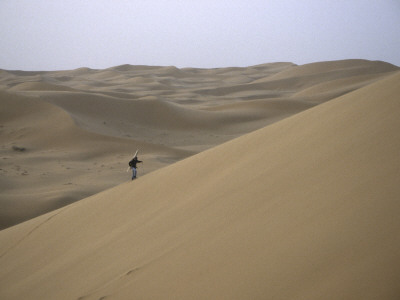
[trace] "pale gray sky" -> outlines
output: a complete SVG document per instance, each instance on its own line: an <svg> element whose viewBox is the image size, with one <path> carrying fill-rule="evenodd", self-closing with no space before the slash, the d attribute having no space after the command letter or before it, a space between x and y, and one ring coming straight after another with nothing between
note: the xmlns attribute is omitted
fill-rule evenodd
<svg viewBox="0 0 400 300"><path fill-rule="evenodd" d="M105 68L122 64L143 65L173 65L179 67L206 67L246 66L271 62L285 61L300 64L318 61L358 58L373 60L381 60L400 66L400 0L203 0L0 0L0 69L45 70L73 69L78 67Z"/></svg>

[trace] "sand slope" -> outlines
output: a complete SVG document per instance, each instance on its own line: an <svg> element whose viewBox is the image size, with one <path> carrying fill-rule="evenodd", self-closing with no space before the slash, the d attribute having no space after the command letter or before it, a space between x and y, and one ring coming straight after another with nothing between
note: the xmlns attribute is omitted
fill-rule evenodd
<svg viewBox="0 0 400 300"><path fill-rule="evenodd" d="M2 191L0 198L0 227L6 227L88 196L102 189L107 185L111 186L119 183L124 179L120 175L125 166L116 157L128 159L136 141L117 139L87 132L77 127L72 119L66 112L55 106L37 99L0 92L0 99L2 106L0 110L1 128L1 155L0 186ZM117 152L117 157L112 156ZM101 165L97 163L103 161Z"/></svg>
<svg viewBox="0 0 400 300"><path fill-rule="evenodd" d="M326 103L151 173L133 182L126 183L58 210L0 232L0 296L5 299L398 299L400 274L399 237L400 188L398 182L400 171L399 150L400 72L392 76Z"/></svg>
<svg viewBox="0 0 400 300"><path fill-rule="evenodd" d="M14 95L0 91L0 99L1 103L0 114L1 123L0 150L1 157L0 166L0 228L4 228L73 202L125 181L130 177L126 171L126 163L131 157L133 152L139 145L146 154L145 158L150 158L154 155L183 158L191 153L175 150L159 145L154 145L132 139L102 135L84 130L76 125L70 115L58 107L37 98L28 97L21 95ZM145 164L149 171L156 169L166 164L155 162Z"/></svg>
<svg viewBox="0 0 400 300"><path fill-rule="evenodd" d="M0 196L0 228L4 228L129 180L129 174L125 173L126 163L137 148L141 149L141 159L145 159L145 167L139 170L141 176L189 156L270 124L314 106L372 83L392 74L398 67L380 61L347 60L343 61L323 62L297 66L291 63L272 63L242 68L228 68L206 69L123 65L103 70L84 68L73 70L45 72L0 71L1 130L0 185L2 189Z"/></svg>

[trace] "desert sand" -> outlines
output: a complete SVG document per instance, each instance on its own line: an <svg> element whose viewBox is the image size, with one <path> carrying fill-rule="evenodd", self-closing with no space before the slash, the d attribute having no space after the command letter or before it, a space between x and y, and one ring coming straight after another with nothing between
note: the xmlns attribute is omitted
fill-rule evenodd
<svg viewBox="0 0 400 300"><path fill-rule="evenodd" d="M124 65L102 70L83 69L49 72L0 71L0 99L1 103L0 120L1 139L0 176L0 230L57 208L61 207L131 179L125 171L128 162L136 149L140 148L140 158L145 161L138 171L141 176L195 154L362 87L397 71L398 67L386 63L361 60L322 62L298 66L291 63L272 63L242 68L205 69Z"/></svg>
<svg viewBox="0 0 400 300"><path fill-rule="evenodd" d="M4 228L27 219L31 219L0 231L0 299L397 299L400 295L400 240L398 236L400 205L400 117L400 73L398 67L382 62L347 60L297 66L290 63L275 63L243 68L204 69L123 65L105 70L79 69L70 71L44 72L0 71L1 125L1 220ZM133 182L125 171L128 161L138 147L145 164Z"/></svg>

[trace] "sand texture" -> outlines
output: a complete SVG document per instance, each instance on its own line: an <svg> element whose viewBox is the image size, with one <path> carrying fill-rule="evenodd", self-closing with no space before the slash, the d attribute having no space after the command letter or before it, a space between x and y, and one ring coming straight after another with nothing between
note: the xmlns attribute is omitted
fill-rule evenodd
<svg viewBox="0 0 400 300"><path fill-rule="evenodd" d="M400 295L400 217L400 73L397 67L381 62L350 60L296 66L288 63L268 64L246 68L205 69L179 69L172 67L121 66L104 70L83 69L55 72L2 71L0 83L2 147L1 176L3 219L20 209L27 211L39 207L48 209L48 213L0 231L0 299L347 299L398 299ZM147 169L133 182L125 171L127 161L137 147L142 150Z"/></svg>
<svg viewBox="0 0 400 300"><path fill-rule="evenodd" d="M46 72L0 71L0 155L0 229L5 228L86 197L129 180L129 175L125 172L127 164L136 149L140 147L140 156L145 162L139 169L140 176L297 113L369 84L397 71L398 67L383 62L358 60L322 62L298 66L291 63L272 63L242 68L205 69L122 65L103 70L84 68L66 71Z"/></svg>

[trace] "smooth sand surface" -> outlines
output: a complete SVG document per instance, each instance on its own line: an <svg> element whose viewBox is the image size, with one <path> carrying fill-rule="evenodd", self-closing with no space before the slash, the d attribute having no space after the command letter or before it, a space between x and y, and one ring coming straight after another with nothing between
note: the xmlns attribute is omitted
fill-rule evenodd
<svg viewBox="0 0 400 300"><path fill-rule="evenodd" d="M144 99L131 92L109 91L113 88L77 80L83 86L91 86L93 90L76 92L81 101L75 100L70 91L26 91L2 93L2 176L3 202L11 199L9 206L25 205L24 199L36 193L38 202L44 201L46 193L65 194L99 188L104 191L0 232L0 298L5 299L399 299L400 262L399 251L400 175L400 74L394 66L379 62L352 60L305 65L275 64L254 67L207 70L124 66L105 70L120 84L127 75L118 72L143 72L142 77L153 79L156 83L140 79L138 87L133 86ZM105 190L107 178L124 181L126 161L136 147L146 149L142 156L153 162L152 171L136 180ZM172 87L172 93L141 90L142 84L172 86L179 83L186 88ZM65 79L93 72L99 79L101 71L81 69L57 75ZM1 85L14 88L4 83L24 75L7 72ZM46 168L48 187L40 182ZM240 82L247 78L250 82L232 84L228 77ZM111 117L125 112L121 122ZM68 176L72 179L69 185L60 185ZM166 128L170 138L158 136ZM131 114L136 115L130 123L124 124ZM198 82L186 73L198 74ZM25 160L32 170L21 168ZM163 76L145 76L153 71ZM78 83L68 86L77 90ZM81 168L90 168L84 175ZM160 80L164 75L170 79Z"/></svg>
<svg viewBox="0 0 400 300"><path fill-rule="evenodd" d="M5 228L86 197L129 180L129 175L125 172L127 164L136 149L140 148L140 157L145 163L138 168L140 176L227 141L362 87L391 74L399 68L383 62L359 60L323 62L298 66L291 63L272 63L242 68L229 68L207 69L123 65L103 70L84 68L73 70L48 72L0 71L0 139L1 143L0 154L0 229Z"/></svg>

